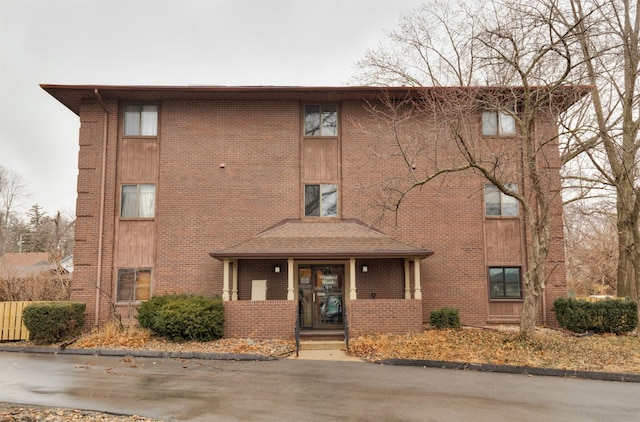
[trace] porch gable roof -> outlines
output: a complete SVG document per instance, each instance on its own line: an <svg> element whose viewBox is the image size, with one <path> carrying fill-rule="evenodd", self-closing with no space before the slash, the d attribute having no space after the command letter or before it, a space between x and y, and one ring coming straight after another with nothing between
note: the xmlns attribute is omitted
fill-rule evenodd
<svg viewBox="0 0 640 422"><path fill-rule="evenodd" d="M304 221L297 219L284 220L249 239L234 246L218 251L211 252L210 256L220 260L229 259L296 258L318 259L323 258L341 259L352 258L411 258L423 259L433 254L431 250L415 247L395 239L354 219L324 221Z"/></svg>

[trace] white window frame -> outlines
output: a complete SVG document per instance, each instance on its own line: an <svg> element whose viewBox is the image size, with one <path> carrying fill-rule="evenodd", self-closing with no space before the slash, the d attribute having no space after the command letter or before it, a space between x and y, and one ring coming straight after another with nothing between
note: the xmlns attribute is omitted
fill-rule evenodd
<svg viewBox="0 0 640 422"><path fill-rule="evenodd" d="M499 136L503 137L514 136L516 133L516 128L515 119L512 113L503 111L487 110L482 111L482 136Z"/></svg>
<svg viewBox="0 0 640 422"><path fill-rule="evenodd" d="M520 205L517 199L504 193L498 189L498 187L492 184L487 184L484 188L484 212L486 217L518 217ZM517 193L518 191L518 184L508 183L504 185L507 189ZM489 209L499 209L499 213L489 213ZM497 201L493 197L497 197Z"/></svg>
<svg viewBox="0 0 640 422"><path fill-rule="evenodd" d="M156 184L135 184L122 184L120 191L120 218L125 219L151 219L155 218L155 211L157 191Z"/></svg>
<svg viewBox="0 0 640 422"><path fill-rule="evenodd" d="M157 136L158 128L158 106L154 104L128 104L124 106L123 123L123 132L124 136L146 136L153 137Z"/></svg>

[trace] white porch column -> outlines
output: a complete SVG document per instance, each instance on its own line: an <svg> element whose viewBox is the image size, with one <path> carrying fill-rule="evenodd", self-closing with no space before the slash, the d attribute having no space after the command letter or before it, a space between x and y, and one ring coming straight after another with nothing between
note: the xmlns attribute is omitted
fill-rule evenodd
<svg viewBox="0 0 640 422"><path fill-rule="evenodd" d="M350 265L349 269L350 279L350 288L349 299L352 300L356 300L357 298L356 287L356 262L355 258L350 258Z"/></svg>
<svg viewBox="0 0 640 422"><path fill-rule="evenodd" d="M238 299L238 260L234 260L233 262L232 275L232 291L231 300L233 301L237 301Z"/></svg>
<svg viewBox="0 0 640 422"><path fill-rule="evenodd" d="M224 259L226 260L223 260L223 281L222 300L225 301L229 301L230 297L229 292L229 267L230 263L228 259Z"/></svg>
<svg viewBox="0 0 640 422"><path fill-rule="evenodd" d="M405 299L411 299L410 278L410 260L408 259L404 259L404 269L405 295Z"/></svg>
<svg viewBox="0 0 640 422"><path fill-rule="evenodd" d="M289 257L288 262L288 269L287 273L288 277L288 281L287 300L293 301L294 299L294 259Z"/></svg>
<svg viewBox="0 0 640 422"><path fill-rule="evenodd" d="M413 260L414 264L414 274L415 284L414 299L422 299L421 287L420 280L420 259L415 259Z"/></svg>

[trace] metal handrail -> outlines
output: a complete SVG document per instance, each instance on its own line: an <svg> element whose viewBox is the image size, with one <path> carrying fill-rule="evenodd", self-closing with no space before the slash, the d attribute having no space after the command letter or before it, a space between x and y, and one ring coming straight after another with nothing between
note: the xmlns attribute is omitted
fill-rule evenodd
<svg viewBox="0 0 640 422"><path fill-rule="evenodd" d="M347 312L345 308L343 320L344 319L344 331L345 345L346 351L348 354L349 350L349 327L348 323Z"/></svg>
<svg viewBox="0 0 640 422"><path fill-rule="evenodd" d="M296 320L294 332L295 332L295 349L296 357L300 356L299 355L300 343L300 311L299 306L296 311Z"/></svg>

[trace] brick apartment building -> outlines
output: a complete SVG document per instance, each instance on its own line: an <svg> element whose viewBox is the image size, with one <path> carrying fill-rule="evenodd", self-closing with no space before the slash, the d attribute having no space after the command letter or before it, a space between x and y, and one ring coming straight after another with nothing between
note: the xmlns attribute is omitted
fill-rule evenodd
<svg viewBox="0 0 640 422"><path fill-rule="evenodd" d="M135 305L151 296L169 293L187 293L222 296L225 307L225 337L292 338L297 320L303 329L343 329L346 316L351 334L419 331L433 309L457 307L463 324L518 323L523 300L522 277L527 266L526 229L518 204L495 189L473 172L455 174L410 193L397 212L374 220L369 211L377 188L394 166L394 160L375 158L385 140L372 129L382 125L371 110L381 98L400 99L420 95L420 89L356 87L187 87L42 85L45 90L80 117L76 238L72 299L87 302L88 322L99 325L110 319L112 304L127 319ZM554 218L549 277L539 316L540 322L553 324L552 302L565 293L565 280L557 142L548 142L546 161L553 175ZM467 129L478 142L492 142L519 157L513 118L498 112L479 110ZM549 111L536 122L536 131L551 141L557 132L556 115ZM515 184L522 183L521 160L510 160ZM422 122L428 131L437 114Z"/></svg>

